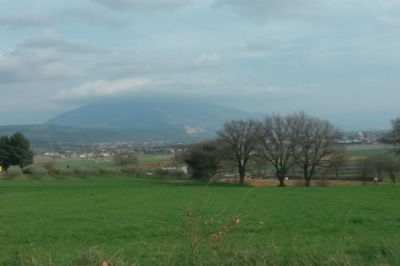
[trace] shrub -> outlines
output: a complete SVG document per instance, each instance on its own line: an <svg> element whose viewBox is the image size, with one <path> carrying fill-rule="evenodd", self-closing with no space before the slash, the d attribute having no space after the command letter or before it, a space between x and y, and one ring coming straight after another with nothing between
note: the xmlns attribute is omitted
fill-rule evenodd
<svg viewBox="0 0 400 266"><path fill-rule="evenodd" d="M73 176L74 174L74 170L71 168L61 168L59 174L63 176Z"/></svg>
<svg viewBox="0 0 400 266"><path fill-rule="evenodd" d="M135 174L139 171L138 170L136 167L132 167L126 166L127 167L122 167L121 169L121 173L128 174Z"/></svg>
<svg viewBox="0 0 400 266"><path fill-rule="evenodd" d="M156 176L165 177L174 177L181 178L185 176L185 173L183 171L175 169L169 169L157 168L153 171Z"/></svg>
<svg viewBox="0 0 400 266"><path fill-rule="evenodd" d="M20 167L18 166L12 166L8 169L6 177L7 176L9 178L14 178L22 175L22 171Z"/></svg>
<svg viewBox="0 0 400 266"><path fill-rule="evenodd" d="M117 176L121 174L122 172L120 168L104 168L100 167L102 168L94 168L95 173L93 174L96 175L103 175L107 176L108 175Z"/></svg>
<svg viewBox="0 0 400 266"><path fill-rule="evenodd" d="M56 165L54 161L48 161L43 164L43 168L45 168L48 172L48 174L52 175L59 174L60 170L56 168Z"/></svg>
<svg viewBox="0 0 400 266"><path fill-rule="evenodd" d="M26 168L22 169L22 173L26 175L29 175L33 174L33 170L32 167L24 167Z"/></svg>
<svg viewBox="0 0 400 266"><path fill-rule="evenodd" d="M84 178L97 175L98 174L98 170L96 168L78 167L74 167L76 168L72 168L74 175L79 177Z"/></svg>
<svg viewBox="0 0 400 266"><path fill-rule="evenodd" d="M31 167L32 175L37 178L38 177L48 176L49 174L48 170L42 167L38 166L33 166Z"/></svg>

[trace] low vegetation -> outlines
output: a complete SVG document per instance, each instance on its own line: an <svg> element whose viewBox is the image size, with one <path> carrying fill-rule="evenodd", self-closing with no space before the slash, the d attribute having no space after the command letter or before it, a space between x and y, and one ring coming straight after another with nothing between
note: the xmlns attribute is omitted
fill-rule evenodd
<svg viewBox="0 0 400 266"><path fill-rule="evenodd" d="M100 265L103 260L113 265L378 265L398 265L400 256L400 217L397 211L400 207L399 186L370 186L331 188L256 188L225 185L209 185L196 181L177 182L157 180L125 179L117 176L107 179L57 180L25 181L0 181L0 222L2 226L0 232L0 265Z"/></svg>

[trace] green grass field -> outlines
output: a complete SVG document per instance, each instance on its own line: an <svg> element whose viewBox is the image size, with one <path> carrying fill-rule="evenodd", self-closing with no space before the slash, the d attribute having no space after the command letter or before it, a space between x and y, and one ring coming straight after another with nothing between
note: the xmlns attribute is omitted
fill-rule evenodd
<svg viewBox="0 0 400 266"><path fill-rule="evenodd" d="M207 186L202 182L125 179L109 178L105 179L42 180L0 181L0 265L99 265L103 259L118 265L185 265L322 265L400 265L400 186L370 186L331 188L255 188L224 185ZM233 216L238 223L230 223Z"/></svg>
<svg viewBox="0 0 400 266"><path fill-rule="evenodd" d="M68 166L72 167L95 168L113 168L117 167L111 157L108 161L103 160L97 161L88 159L86 160L74 160L58 162L56 163L57 167L62 168L64 168ZM171 157L171 155L167 154L157 154L155 155L139 155L138 158L139 163L160 163L169 161Z"/></svg>
<svg viewBox="0 0 400 266"><path fill-rule="evenodd" d="M368 156L385 155L394 156L396 155L393 149L387 148L383 148L381 149L367 149L353 150L349 150L346 152L350 155L361 156Z"/></svg>
<svg viewBox="0 0 400 266"><path fill-rule="evenodd" d="M67 166L74 167L93 168L113 168L117 167L114 162L115 161L109 160L111 161L101 161L97 162L93 160L73 160L69 161L57 162L56 165L59 168L66 168Z"/></svg>

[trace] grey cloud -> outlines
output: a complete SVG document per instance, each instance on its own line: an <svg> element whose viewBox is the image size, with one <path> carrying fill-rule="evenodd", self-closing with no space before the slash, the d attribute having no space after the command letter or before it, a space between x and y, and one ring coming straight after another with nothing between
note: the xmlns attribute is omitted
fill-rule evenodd
<svg viewBox="0 0 400 266"><path fill-rule="evenodd" d="M65 40L62 36L52 32L47 32L30 39L29 39L11 51L0 53L0 82L19 82L41 80L64 80L80 78L94 63L92 56L95 52L104 54L104 51L95 48L83 43L76 43Z"/></svg>
<svg viewBox="0 0 400 266"><path fill-rule="evenodd" d="M3 26L9 27L14 29L17 28L24 28L41 27L45 25L46 25L46 20L43 18L38 16L27 14L13 14L15 15L0 16L0 27Z"/></svg>
<svg viewBox="0 0 400 266"><path fill-rule="evenodd" d="M133 10L135 9L144 8L159 9L163 9L174 8L183 6L192 2L192 0L91 0L109 8L118 10L129 9Z"/></svg>
<svg viewBox="0 0 400 266"><path fill-rule="evenodd" d="M19 47L26 50L29 49L46 49L50 50L52 49L62 53L83 54L107 53L107 51L103 49L99 49L92 46L86 43L78 42L71 42L66 40L63 36L58 34L51 31L49 31L42 34L40 34L23 42Z"/></svg>
<svg viewBox="0 0 400 266"><path fill-rule="evenodd" d="M254 0L250 1L246 0L217 0L215 5L225 5L235 7L240 7L242 8L255 10L262 11L273 9L277 10L276 9L292 7L301 6L305 4L315 2L314 0Z"/></svg>
<svg viewBox="0 0 400 266"><path fill-rule="evenodd" d="M285 13L289 13L290 15L294 15L297 11L301 10L305 10L311 6L309 5L315 5L320 1L314 0L250 0L216 0L214 5L217 7L224 7L229 8L240 14L248 16L260 18L267 19L281 15Z"/></svg>
<svg viewBox="0 0 400 266"><path fill-rule="evenodd" d="M82 73L81 68L78 64L71 62L64 61L64 60L56 55L49 53L45 53L37 51L14 51L10 53L5 53L0 56L0 82L32 81L43 80L66 79L75 78L81 76Z"/></svg>
<svg viewBox="0 0 400 266"><path fill-rule="evenodd" d="M192 54L183 56L183 52L178 55L169 56L163 55L144 56L136 52L129 51L122 53L116 51L108 56L99 58L98 64L102 66L101 68L96 68L97 73L102 76L107 76L113 78L119 78L133 75L158 76L184 75L188 75L188 73L204 73L208 71L211 72L220 67L224 63L223 58L218 52L202 53L194 57Z"/></svg>
<svg viewBox="0 0 400 266"><path fill-rule="evenodd" d="M0 15L0 27L6 27L14 29L35 28L44 28L49 27L60 24L68 23L72 21L79 21L92 26L122 27L129 25L128 21L103 13L97 13L90 10L79 8L71 8L69 9L62 10L53 14L42 14L39 16L34 14L26 13L22 14Z"/></svg>
<svg viewBox="0 0 400 266"><path fill-rule="evenodd" d="M93 12L93 11L80 8L75 8L73 9L67 9L61 12L61 19L70 21L71 20L79 20L89 25L96 26L121 27L124 27L130 24L126 21L116 17L107 15L102 13Z"/></svg>

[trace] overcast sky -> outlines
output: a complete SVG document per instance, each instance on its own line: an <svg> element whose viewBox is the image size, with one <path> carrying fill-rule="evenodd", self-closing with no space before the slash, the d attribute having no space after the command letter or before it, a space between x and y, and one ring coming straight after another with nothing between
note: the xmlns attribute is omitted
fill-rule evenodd
<svg viewBox="0 0 400 266"><path fill-rule="evenodd" d="M172 95L179 97L195 97L247 110L266 113L304 110L314 115L329 119L345 128L388 126L390 119L400 115L399 101L400 97L400 1L395 0L165 0L0 0L0 125L41 123L61 112L98 100L147 94Z"/></svg>

